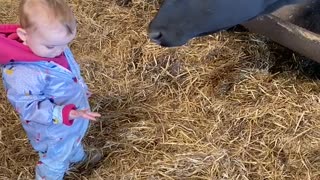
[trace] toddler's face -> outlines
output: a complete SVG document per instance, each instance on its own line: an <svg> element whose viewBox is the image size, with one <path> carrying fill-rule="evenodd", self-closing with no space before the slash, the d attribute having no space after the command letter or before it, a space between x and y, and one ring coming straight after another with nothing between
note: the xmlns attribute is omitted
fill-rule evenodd
<svg viewBox="0 0 320 180"><path fill-rule="evenodd" d="M72 34L68 33L66 27L64 27L61 23L57 22L55 23L41 24L37 26L35 30L31 30L27 34L26 40L25 40L24 44L28 46L33 52L35 54L39 56L49 58L53 58L58 56L62 54L62 53L68 45L74 38L76 33L76 29Z"/></svg>

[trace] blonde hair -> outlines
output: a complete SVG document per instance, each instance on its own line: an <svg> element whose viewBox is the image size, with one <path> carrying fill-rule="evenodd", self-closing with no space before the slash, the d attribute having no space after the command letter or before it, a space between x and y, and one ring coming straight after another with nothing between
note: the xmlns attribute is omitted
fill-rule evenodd
<svg viewBox="0 0 320 180"><path fill-rule="evenodd" d="M34 22L32 22L30 17L30 13L28 13L27 8L31 8L38 4L35 3L40 3L49 9L49 12L46 13L52 13L55 19L56 17L60 22L60 23L66 27L68 33L72 34L74 30L76 27L76 22L75 18L71 9L65 1L66 0L20 0L19 12L20 26L25 29L32 28L34 27Z"/></svg>

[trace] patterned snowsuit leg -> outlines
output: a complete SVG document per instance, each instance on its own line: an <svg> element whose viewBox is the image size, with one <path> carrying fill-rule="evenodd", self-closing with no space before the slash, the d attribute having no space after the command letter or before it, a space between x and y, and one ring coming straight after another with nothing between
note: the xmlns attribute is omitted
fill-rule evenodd
<svg viewBox="0 0 320 180"><path fill-rule="evenodd" d="M56 145L49 146L47 152L43 153L39 152L40 160L37 165L36 170L37 179L41 179L51 180L56 179L58 180L63 179L65 173L68 169L70 163L75 163L80 161L84 159L85 155L83 148L83 147L80 141L72 138L64 141L63 140L55 144Z"/></svg>

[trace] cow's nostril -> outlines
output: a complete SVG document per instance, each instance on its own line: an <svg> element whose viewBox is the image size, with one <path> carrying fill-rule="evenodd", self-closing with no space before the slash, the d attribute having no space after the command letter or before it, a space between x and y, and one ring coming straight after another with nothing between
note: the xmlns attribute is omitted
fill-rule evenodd
<svg viewBox="0 0 320 180"><path fill-rule="evenodd" d="M160 32L151 32L150 31L149 36L152 40L158 40L162 37L162 33Z"/></svg>

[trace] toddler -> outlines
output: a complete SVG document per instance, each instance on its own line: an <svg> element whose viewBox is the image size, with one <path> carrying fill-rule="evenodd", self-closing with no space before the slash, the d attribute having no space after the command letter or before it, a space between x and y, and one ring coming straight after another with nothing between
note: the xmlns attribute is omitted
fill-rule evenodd
<svg viewBox="0 0 320 180"><path fill-rule="evenodd" d="M89 161L91 157L101 158L101 154L96 156L88 156L85 152L82 144L82 140L88 128L89 120L95 121L97 117L101 117L99 113L91 112L88 101L89 92L87 86L80 74L80 69L67 45L74 39L76 32L76 20L70 8L64 0L20 0L20 25L0 25L0 64L6 64L2 66L2 75L7 96L12 105L18 113L20 117L22 125L32 146L39 154L39 160L36 166L36 179L44 179L51 180L62 179L72 163L84 162Z"/></svg>

